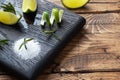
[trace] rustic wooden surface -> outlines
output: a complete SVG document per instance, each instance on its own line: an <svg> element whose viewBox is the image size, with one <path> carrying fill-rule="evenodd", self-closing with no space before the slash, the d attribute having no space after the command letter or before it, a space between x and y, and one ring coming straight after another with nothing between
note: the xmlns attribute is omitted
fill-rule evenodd
<svg viewBox="0 0 120 80"><path fill-rule="evenodd" d="M39 76L37 80L120 80L120 48L119 50L120 46L120 0L90 0L90 2L83 8L82 8L75 10L71 10L78 14L86 18L87 22L82 32L79 32L61 52L57 59L56 59L50 67L45 71L43 75ZM0 76L0 80L18 80L15 78L5 71L1 69ZM54 3L63 7L60 1L61 0L49 0L49 1Z"/></svg>

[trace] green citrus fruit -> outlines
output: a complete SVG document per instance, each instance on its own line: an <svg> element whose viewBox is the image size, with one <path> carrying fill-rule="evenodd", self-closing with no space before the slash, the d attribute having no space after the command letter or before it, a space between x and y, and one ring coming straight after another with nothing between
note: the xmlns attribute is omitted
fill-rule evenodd
<svg viewBox="0 0 120 80"><path fill-rule="evenodd" d="M37 0L23 0L22 9L24 13L26 13L35 12L37 8Z"/></svg>
<svg viewBox="0 0 120 80"><path fill-rule="evenodd" d="M64 6L68 8L74 9L82 7L86 5L89 1L90 0L61 0Z"/></svg>
<svg viewBox="0 0 120 80"><path fill-rule="evenodd" d="M15 24L20 20L21 16L22 15L16 15L10 12L0 11L0 22L4 24L10 25L14 25Z"/></svg>

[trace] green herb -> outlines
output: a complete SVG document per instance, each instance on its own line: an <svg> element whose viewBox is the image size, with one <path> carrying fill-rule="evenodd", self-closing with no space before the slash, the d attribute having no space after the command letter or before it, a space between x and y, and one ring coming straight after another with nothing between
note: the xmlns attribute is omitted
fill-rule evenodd
<svg viewBox="0 0 120 80"><path fill-rule="evenodd" d="M6 4L2 4L1 8L3 8L3 11L10 12L16 14L16 12L14 6L10 3Z"/></svg>
<svg viewBox="0 0 120 80"><path fill-rule="evenodd" d="M26 45L29 41L33 40L33 38L29 38L29 39L24 38L24 40L22 44L20 45L19 50L24 46L27 51L27 45Z"/></svg>
<svg viewBox="0 0 120 80"><path fill-rule="evenodd" d="M64 11L65 10L58 10L58 8L53 8L52 10L51 17L49 17L49 13L46 11L43 12L40 24L42 28L44 33L46 34L50 34L54 36L57 40L61 40L60 39L57 35L53 34L57 31L53 28L54 21L57 23L61 23L62 18ZM46 30L44 26L45 26L45 24L46 22L48 26L49 25L50 30Z"/></svg>
<svg viewBox="0 0 120 80"><path fill-rule="evenodd" d="M45 30L44 28L43 32L46 34L52 34L56 32L56 30Z"/></svg>
<svg viewBox="0 0 120 80"><path fill-rule="evenodd" d="M9 40L5 39L1 40L0 38L0 48L2 48L2 45L8 45Z"/></svg>
<svg viewBox="0 0 120 80"><path fill-rule="evenodd" d="M57 35L53 33L54 38L57 40L61 41L61 40Z"/></svg>

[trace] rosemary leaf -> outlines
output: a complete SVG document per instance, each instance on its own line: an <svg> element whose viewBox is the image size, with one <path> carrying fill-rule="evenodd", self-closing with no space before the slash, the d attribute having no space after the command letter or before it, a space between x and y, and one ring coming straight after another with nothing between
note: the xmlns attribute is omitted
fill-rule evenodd
<svg viewBox="0 0 120 80"><path fill-rule="evenodd" d="M16 12L14 6L10 3L6 4L2 3L2 7L1 5L0 7L3 8L3 11L10 12L16 14Z"/></svg>
<svg viewBox="0 0 120 80"><path fill-rule="evenodd" d="M8 45L8 41L10 40L5 39L1 40L0 38L0 48L2 51L2 45Z"/></svg>
<svg viewBox="0 0 120 80"><path fill-rule="evenodd" d="M3 45L7 45L9 40L5 39L1 40L0 41L0 46Z"/></svg>
<svg viewBox="0 0 120 80"><path fill-rule="evenodd" d="M59 37L55 34L54 33L52 34L56 40L61 41L60 37Z"/></svg>
<svg viewBox="0 0 120 80"><path fill-rule="evenodd" d="M23 42L19 47L19 51L21 49L24 44Z"/></svg>
<svg viewBox="0 0 120 80"><path fill-rule="evenodd" d="M27 50L27 44L26 46L27 41L25 37L24 39L24 43L23 41L25 49Z"/></svg>
<svg viewBox="0 0 120 80"><path fill-rule="evenodd" d="M29 41L33 40L33 38L29 38L29 39L24 38L24 39L23 43L19 46L19 50L24 46L27 51L27 45L26 45Z"/></svg>
<svg viewBox="0 0 120 80"><path fill-rule="evenodd" d="M27 42L33 40L33 38L31 38L27 40Z"/></svg>
<svg viewBox="0 0 120 80"><path fill-rule="evenodd" d="M56 30L45 30L44 28L43 32L46 34L51 34L56 32Z"/></svg>

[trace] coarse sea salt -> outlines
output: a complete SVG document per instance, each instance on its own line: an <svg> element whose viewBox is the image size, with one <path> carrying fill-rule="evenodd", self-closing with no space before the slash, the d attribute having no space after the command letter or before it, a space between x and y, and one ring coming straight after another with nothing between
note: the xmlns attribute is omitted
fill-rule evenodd
<svg viewBox="0 0 120 80"><path fill-rule="evenodd" d="M38 56L41 51L41 44L40 46L39 42L35 41L34 39L26 43L27 49L23 46L22 46L20 50L19 48L22 43L23 43L24 39L23 37L22 39L20 39L16 41L15 42L13 47L14 51L18 57L20 57L22 59L26 60L34 58ZM27 38L25 39L29 39L31 38Z"/></svg>

